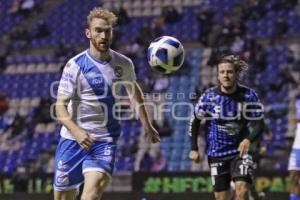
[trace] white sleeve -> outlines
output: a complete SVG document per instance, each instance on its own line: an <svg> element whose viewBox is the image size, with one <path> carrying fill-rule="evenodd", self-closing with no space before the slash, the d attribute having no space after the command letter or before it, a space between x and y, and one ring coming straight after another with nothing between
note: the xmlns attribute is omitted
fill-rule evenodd
<svg viewBox="0 0 300 200"><path fill-rule="evenodd" d="M125 81L136 81L136 75L134 69L134 65L132 61L130 60L128 60L128 62L126 64L124 72L123 79Z"/></svg>
<svg viewBox="0 0 300 200"><path fill-rule="evenodd" d="M78 73L79 73L79 68L74 62L70 61L65 65L60 81L58 89L58 93L63 95L69 97L69 98L73 96L76 90Z"/></svg>

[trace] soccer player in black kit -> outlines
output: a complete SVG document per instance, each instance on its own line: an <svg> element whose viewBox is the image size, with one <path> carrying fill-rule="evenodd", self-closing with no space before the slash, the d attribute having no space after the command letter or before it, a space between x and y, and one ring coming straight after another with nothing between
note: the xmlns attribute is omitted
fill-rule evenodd
<svg viewBox="0 0 300 200"><path fill-rule="evenodd" d="M218 200L230 200L232 195L230 191L230 182L234 180L236 193L235 196L240 200L248 200L248 194L250 186L252 183L252 158L248 153L251 142L260 136L263 129L263 107L259 102L257 95L253 90L239 83L240 74L247 69L247 63L240 59L239 56L231 55L227 55L221 57L217 64L217 69L219 85L208 89L203 93L195 107L194 115L192 117L190 126L191 144L191 150L189 156L191 160L199 161L200 157L197 144L197 138L200 126L200 121L204 121L204 125L206 142L206 151L212 178L215 198Z"/></svg>

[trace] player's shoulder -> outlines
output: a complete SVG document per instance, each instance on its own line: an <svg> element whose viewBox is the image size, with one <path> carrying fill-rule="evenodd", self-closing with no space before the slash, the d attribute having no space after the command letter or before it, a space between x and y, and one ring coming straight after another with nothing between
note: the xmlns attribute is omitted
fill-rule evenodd
<svg viewBox="0 0 300 200"><path fill-rule="evenodd" d="M84 51L76 55L69 59L66 65L67 68L67 66L72 68L75 69L79 69L80 66L82 62L86 57L86 51Z"/></svg>
<svg viewBox="0 0 300 200"><path fill-rule="evenodd" d="M216 97L217 93L217 85L216 87L212 87L205 90L204 91L200 97L200 101L209 101L215 97Z"/></svg>
<svg viewBox="0 0 300 200"><path fill-rule="evenodd" d="M114 50L110 49L110 53L112 57L112 61L118 65L123 66L132 66L133 64L132 60L128 57L121 53Z"/></svg>
<svg viewBox="0 0 300 200"><path fill-rule="evenodd" d="M203 92L203 95L216 95L217 94L218 86L213 86L215 87L211 87L207 89Z"/></svg>
<svg viewBox="0 0 300 200"><path fill-rule="evenodd" d="M249 87L245 85L239 84L238 86L241 91L245 93L251 93L256 94L255 90L254 89Z"/></svg>
<svg viewBox="0 0 300 200"><path fill-rule="evenodd" d="M247 98L247 97L252 98L258 98L258 96L254 89L251 88L247 86L240 84L239 85L239 89L242 94Z"/></svg>

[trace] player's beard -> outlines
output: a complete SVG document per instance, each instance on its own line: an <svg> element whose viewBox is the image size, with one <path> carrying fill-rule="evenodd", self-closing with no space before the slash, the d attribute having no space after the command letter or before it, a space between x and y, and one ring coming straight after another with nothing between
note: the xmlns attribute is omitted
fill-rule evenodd
<svg viewBox="0 0 300 200"><path fill-rule="evenodd" d="M107 43L105 46L101 46L103 45L99 42L96 42L98 41L94 38L92 38L90 39L93 45L96 49L98 51L102 53L104 53L108 52L110 46L108 40Z"/></svg>

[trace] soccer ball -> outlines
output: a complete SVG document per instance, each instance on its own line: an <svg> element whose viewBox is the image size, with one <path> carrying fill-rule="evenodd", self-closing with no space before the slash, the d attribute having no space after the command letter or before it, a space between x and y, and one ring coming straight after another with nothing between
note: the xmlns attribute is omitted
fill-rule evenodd
<svg viewBox="0 0 300 200"><path fill-rule="evenodd" d="M167 36L163 36L154 40L150 45L147 52L147 57L149 65L154 69L160 72L167 74L174 72L179 69L182 65L184 60L184 50L183 46L180 42L180 41L173 37Z"/></svg>

